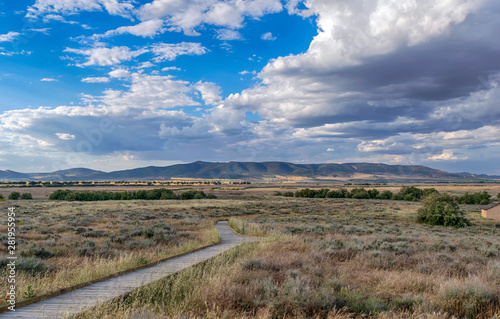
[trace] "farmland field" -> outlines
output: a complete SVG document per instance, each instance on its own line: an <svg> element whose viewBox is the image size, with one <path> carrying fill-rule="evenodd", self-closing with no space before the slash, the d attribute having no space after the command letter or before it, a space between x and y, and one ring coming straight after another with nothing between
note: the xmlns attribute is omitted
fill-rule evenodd
<svg viewBox="0 0 500 319"><path fill-rule="evenodd" d="M2 211L14 205L18 213L18 253L23 257L25 269L19 273L18 294L22 295L29 287L38 295L51 290L142 264L146 262L211 243L217 240L213 225L216 218L229 218L233 228L246 235L263 237L263 242L245 244L208 262L133 293L126 299L86 312L81 318L165 318L182 314L189 317L230 318L350 318L362 316L385 318L490 318L500 315L500 222L482 219L478 205L461 205L472 225L465 228L457 228L416 224L415 219L420 202L323 198L289 198L273 196L276 191L288 190L279 184L269 187L208 187L219 198L201 200L72 202L40 200L26 201L9 201L0 204ZM434 185L438 190L460 194L485 190L495 197L500 190L498 185ZM396 191L400 186L383 186L382 188ZM7 287L0 285L0 291L3 295ZM0 233L7 233L3 222ZM2 249L6 251L5 241L2 237ZM30 187L20 192L35 190Z"/></svg>

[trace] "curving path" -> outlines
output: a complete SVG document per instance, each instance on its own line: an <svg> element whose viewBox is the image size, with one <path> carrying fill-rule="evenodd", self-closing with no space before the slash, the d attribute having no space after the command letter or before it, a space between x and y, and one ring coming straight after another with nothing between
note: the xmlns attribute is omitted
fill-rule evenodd
<svg viewBox="0 0 500 319"><path fill-rule="evenodd" d="M34 304L19 308L15 312L9 311L4 313L0 313L0 318L65 318L79 313L103 302L109 301L124 294L144 285L146 285L191 266L204 261L221 253L245 241L253 241L254 239L241 237L234 233L229 227L227 221L217 222L217 226L221 239L221 243L215 246L210 247L182 256L166 261L157 265L87 286L71 292L38 302Z"/></svg>

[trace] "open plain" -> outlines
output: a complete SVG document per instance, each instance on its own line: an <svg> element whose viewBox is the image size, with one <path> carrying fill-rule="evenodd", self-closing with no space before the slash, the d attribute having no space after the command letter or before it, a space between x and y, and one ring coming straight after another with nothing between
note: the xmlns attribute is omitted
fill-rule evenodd
<svg viewBox="0 0 500 319"><path fill-rule="evenodd" d="M279 197L273 195L278 191L299 190L303 185L253 185L249 187L224 186L204 188L217 195L218 199L186 200L148 200L80 202L37 200L6 201L0 204L2 211L14 205L18 214L18 250L21 266L18 273L17 296L32 297L60 288L106 275L215 242L217 238L214 220L229 219L231 226L241 234L264 238L260 243L247 243L207 262L135 291L127 297L83 313L80 318L159 318L183 316L205 318L346 318L363 317L386 318L490 318L500 315L500 222L482 219L479 205L460 205L471 222L471 227L459 228L426 225L415 223L417 210L423 205L419 202L356 199ZM456 194L486 190L495 197L499 190L499 185L446 185L427 186ZM378 190L398 190L398 185L377 185ZM37 188L22 189L36 195ZM5 295L6 287L2 281L0 292ZM1 249L6 250L4 237Z"/></svg>

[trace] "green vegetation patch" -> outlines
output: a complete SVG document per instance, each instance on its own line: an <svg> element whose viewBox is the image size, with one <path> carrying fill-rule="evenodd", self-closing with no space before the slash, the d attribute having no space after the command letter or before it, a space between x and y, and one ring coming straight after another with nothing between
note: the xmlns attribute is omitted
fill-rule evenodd
<svg viewBox="0 0 500 319"><path fill-rule="evenodd" d="M83 201L94 201L117 200L180 200L201 199L210 198L208 199L216 198L216 196L212 194L207 194L202 191L196 190L190 190L178 195L169 189L163 188L159 189L118 192L98 191L83 191L57 190L49 196L49 200Z"/></svg>

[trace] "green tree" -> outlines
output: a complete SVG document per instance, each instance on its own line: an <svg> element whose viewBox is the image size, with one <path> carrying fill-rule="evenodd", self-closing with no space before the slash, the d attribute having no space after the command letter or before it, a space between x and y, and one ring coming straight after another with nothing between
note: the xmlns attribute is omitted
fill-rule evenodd
<svg viewBox="0 0 500 319"><path fill-rule="evenodd" d="M402 186L398 194L397 198L393 198L395 199L409 201L416 201L420 200L423 196L424 195L424 191L414 186Z"/></svg>
<svg viewBox="0 0 500 319"><path fill-rule="evenodd" d="M32 200L33 198L31 193L24 193L21 195L21 199L26 200Z"/></svg>
<svg viewBox="0 0 500 319"><path fill-rule="evenodd" d="M389 200L393 198L393 193L391 191L387 190L384 191L378 195L377 196L376 198L379 199L385 199Z"/></svg>
<svg viewBox="0 0 500 319"><path fill-rule="evenodd" d="M11 192L11 193L8 198L8 199L13 200L19 200L21 196L22 195L18 192Z"/></svg>
<svg viewBox="0 0 500 319"><path fill-rule="evenodd" d="M381 193L378 190L374 189L370 190L368 190L368 194L371 196L369 197L373 199L377 198L377 196Z"/></svg>
<svg viewBox="0 0 500 319"><path fill-rule="evenodd" d="M0 201L5 201L5 199L3 195L1 193L0 195Z"/></svg>
<svg viewBox="0 0 500 319"><path fill-rule="evenodd" d="M423 191L423 195L421 196L426 197L432 194L435 194L440 193L434 188L427 188L429 189L424 189Z"/></svg>
<svg viewBox="0 0 500 319"><path fill-rule="evenodd" d="M448 194L431 194L424 199L424 206L418 210L417 217L417 222L433 225L437 225L459 227L463 227L470 226L470 221L465 217L465 213L461 211L457 202L456 199Z"/></svg>
<svg viewBox="0 0 500 319"><path fill-rule="evenodd" d="M351 190L351 196L349 197L356 199L369 199L370 197L370 195L368 191L367 191L363 188L355 188Z"/></svg>

